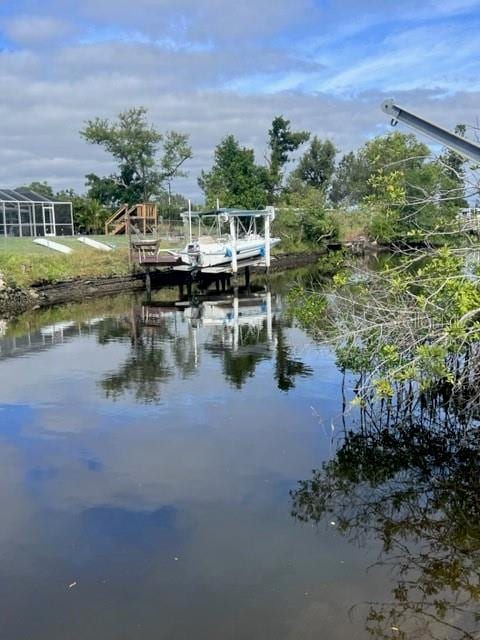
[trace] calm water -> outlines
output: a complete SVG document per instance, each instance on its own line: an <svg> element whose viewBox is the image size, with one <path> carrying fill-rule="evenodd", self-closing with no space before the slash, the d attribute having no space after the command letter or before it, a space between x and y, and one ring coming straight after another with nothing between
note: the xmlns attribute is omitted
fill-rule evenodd
<svg viewBox="0 0 480 640"><path fill-rule="evenodd" d="M392 585L381 570L367 572L379 549L375 543L352 544L337 534L336 523L301 524L292 519L290 490L332 456L342 408L342 379L330 350L320 347L285 318L284 282L278 281L269 295L194 308L174 306L174 292L161 291L162 306L125 296L31 314L3 328L0 343L0 491L2 510L0 533L0 638L7 640L233 639L366 639L364 601L385 599Z"/></svg>

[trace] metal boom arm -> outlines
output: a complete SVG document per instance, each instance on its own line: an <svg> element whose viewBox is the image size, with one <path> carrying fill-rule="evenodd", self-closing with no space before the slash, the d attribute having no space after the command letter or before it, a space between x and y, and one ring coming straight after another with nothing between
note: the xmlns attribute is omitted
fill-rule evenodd
<svg viewBox="0 0 480 640"><path fill-rule="evenodd" d="M391 99L383 102L381 107L384 112L392 117L392 125L394 125L399 121L420 132L432 138L443 145L455 151L465 157L476 162L480 162L480 147L479 145L437 125L397 105Z"/></svg>

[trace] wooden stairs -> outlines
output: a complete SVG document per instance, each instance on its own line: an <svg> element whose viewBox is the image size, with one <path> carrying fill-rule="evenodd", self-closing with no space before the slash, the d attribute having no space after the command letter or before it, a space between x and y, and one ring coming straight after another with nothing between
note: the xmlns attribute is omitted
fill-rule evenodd
<svg viewBox="0 0 480 640"><path fill-rule="evenodd" d="M157 224L157 205L154 203L141 203L130 206L127 203L122 206L110 216L105 223L105 235L114 235L125 234L131 229L144 234L151 233L154 231Z"/></svg>

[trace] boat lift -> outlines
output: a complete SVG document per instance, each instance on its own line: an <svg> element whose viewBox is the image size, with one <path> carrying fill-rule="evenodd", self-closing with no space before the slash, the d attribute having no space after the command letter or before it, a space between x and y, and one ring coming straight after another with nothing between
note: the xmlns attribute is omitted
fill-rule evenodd
<svg viewBox="0 0 480 640"><path fill-rule="evenodd" d="M273 206L268 206L264 209L254 210L246 210L235 208L219 208L212 210L197 212L193 212L190 205L188 210L181 215L188 228L189 243L193 241L193 222L198 223L199 235L203 223L211 233L221 234L222 224L228 224L232 247L232 256L231 264L213 267L200 268L202 272L211 274L224 273L231 273L236 276L240 268L248 268L252 266L264 266L269 269L271 262L271 224L275 217L275 210ZM264 219L265 256L245 261L238 260L236 248L237 242L242 233L247 234L251 232L256 233L257 229L257 220ZM192 270L188 265L182 265L174 268L176 270Z"/></svg>

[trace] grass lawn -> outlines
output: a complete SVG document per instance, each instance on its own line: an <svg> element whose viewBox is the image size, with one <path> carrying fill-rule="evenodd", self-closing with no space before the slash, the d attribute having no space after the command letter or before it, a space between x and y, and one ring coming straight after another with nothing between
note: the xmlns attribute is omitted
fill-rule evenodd
<svg viewBox="0 0 480 640"><path fill-rule="evenodd" d="M116 248L111 252L104 252L85 246L74 237L63 237L50 238L54 241L72 248L73 252L69 255L61 254L42 246L35 244L31 238L0 238L0 272L9 284L20 286L28 286L36 284L51 283L81 277L92 277L114 275L127 275L130 271L128 253L128 236L90 236L96 239L106 242Z"/></svg>
<svg viewBox="0 0 480 640"><path fill-rule="evenodd" d="M55 252L51 250L34 243L32 238L0 237L0 254L7 252L12 254L21 255L39 254L40 255L51 255ZM96 235L87 237L104 242L116 248L128 248L128 236L114 236ZM46 238L75 249L76 250L85 246L78 242L77 237L66 236Z"/></svg>
<svg viewBox="0 0 480 640"><path fill-rule="evenodd" d="M72 248L73 253L65 255L34 243L32 238L10 238L0 237L0 274L9 284L23 287L51 283L82 277L93 277L123 275L130 273L128 243L128 236L110 236L98 235L89 237L105 242L115 248L112 252L105 252L83 245L76 237L64 236L48 238L56 242ZM282 243L273 249L273 255L290 250L300 252L307 250L304 246L292 248L284 246L288 243ZM160 247L166 249L183 248L184 241L170 241L162 240Z"/></svg>

